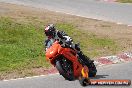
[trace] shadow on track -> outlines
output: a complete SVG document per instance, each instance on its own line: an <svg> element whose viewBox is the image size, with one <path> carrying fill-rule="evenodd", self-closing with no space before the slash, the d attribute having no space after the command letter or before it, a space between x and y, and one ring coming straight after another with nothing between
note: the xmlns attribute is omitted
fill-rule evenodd
<svg viewBox="0 0 132 88"><path fill-rule="evenodd" d="M90 77L90 79L98 79L105 78L110 75L96 75L96 77Z"/></svg>

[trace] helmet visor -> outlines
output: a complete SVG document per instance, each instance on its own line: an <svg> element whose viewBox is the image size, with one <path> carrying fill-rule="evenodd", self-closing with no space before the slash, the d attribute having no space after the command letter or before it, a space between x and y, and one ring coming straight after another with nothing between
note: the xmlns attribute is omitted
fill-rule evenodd
<svg viewBox="0 0 132 88"><path fill-rule="evenodd" d="M45 31L45 35L48 36L53 36L53 33L48 31Z"/></svg>

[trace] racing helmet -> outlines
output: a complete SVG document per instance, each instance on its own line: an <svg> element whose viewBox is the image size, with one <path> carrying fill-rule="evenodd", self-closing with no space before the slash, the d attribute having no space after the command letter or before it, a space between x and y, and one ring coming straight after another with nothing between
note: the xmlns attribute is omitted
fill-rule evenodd
<svg viewBox="0 0 132 88"><path fill-rule="evenodd" d="M56 30L54 26L54 24L48 24L50 25L46 26L45 31L45 35L48 36L54 36Z"/></svg>

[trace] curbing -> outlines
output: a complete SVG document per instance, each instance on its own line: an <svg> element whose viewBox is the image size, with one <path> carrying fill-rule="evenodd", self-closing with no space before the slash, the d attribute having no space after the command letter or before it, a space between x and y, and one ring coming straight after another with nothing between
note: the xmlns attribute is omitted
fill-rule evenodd
<svg viewBox="0 0 132 88"><path fill-rule="evenodd" d="M100 1L111 2L116 2L118 0L98 0Z"/></svg>
<svg viewBox="0 0 132 88"><path fill-rule="evenodd" d="M123 53L116 55L103 57L97 58L97 60L95 60L95 65L97 66L99 66L102 65L100 66L105 65L114 64L118 63L122 63L130 61L132 61L132 52L126 52L128 53Z"/></svg>

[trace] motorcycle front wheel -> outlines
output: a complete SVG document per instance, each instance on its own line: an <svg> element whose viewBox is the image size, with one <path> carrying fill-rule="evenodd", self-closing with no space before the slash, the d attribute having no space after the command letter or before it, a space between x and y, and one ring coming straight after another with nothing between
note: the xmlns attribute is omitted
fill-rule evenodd
<svg viewBox="0 0 132 88"><path fill-rule="evenodd" d="M71 64L70 64L67 62L65 61L60 60L56 61L56 67L60 74L61 75L67 80L72 81L74 80L74 76L72 70L73 72L72 68Z"/></svg>

